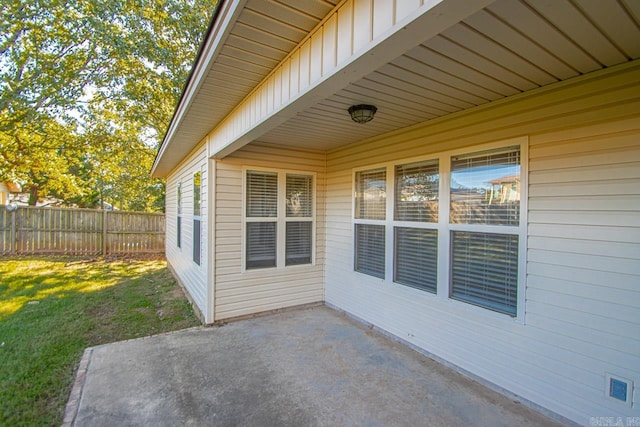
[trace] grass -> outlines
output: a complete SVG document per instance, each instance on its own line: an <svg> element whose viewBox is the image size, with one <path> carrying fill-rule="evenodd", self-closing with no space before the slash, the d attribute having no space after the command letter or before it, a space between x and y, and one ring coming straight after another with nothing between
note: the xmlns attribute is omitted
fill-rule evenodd
<svg viewBox="0 0 640 427"><path fill-rule="evenodd" d="M199 324L189 304L167 269L165 261L156 260L134 261L108 261L102 260L83 262L66 258L10 258L0 260L0 425L60 425L71 387L80 358L86 347L191 327Z"/></svg>

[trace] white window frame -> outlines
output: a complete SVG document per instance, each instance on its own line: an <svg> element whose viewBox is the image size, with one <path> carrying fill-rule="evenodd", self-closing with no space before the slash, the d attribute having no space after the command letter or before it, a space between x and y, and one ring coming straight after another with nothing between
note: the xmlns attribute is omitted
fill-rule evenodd
<svg viewBox="0 0 640 427"><path fill-rule="evenodd" d="M203 247L202 230L203 226L202 221L203 198L202 185L204 175L202 166L194 170L191 176L192 192L192 219L191 223L192 231L192 263L197 266L202 267L203 256L202 258ZM198 262L194 259L195 251L194 244L195 246L195 236L196 236L194 224L198 219L200 228L198 238L199 236L199 245L200 243ZM199 215L195 215L195 178L198 173L200 174L199 194L199 198L198 202L199 206Z"/></svg>
<svg viewBox="0 0 640 427"><path fill-rule="evenodd" d="M373 164L352 169L352 195L351 228L355 242L355 224L372 224L385 226L385 279L354 271L365 283L380 284L398 289L419 298L423 297L437 302L492 318L513 321L524 324L525 320L526 262L528 207L528 162L529 140L527 135L506 140L426 155L402 159L391 162ZM450 187L451 157L516 146L520 146L520 175L521 185L519 225L515 226L472 224L450 224ZM452 231L480 232L518 235L518 273L516 317L450 298L451 239L450 235ZM437 294L393 282L394 270L394 227L424 228L438 230ZM394 215L395 191L395 166L438 159L439 173L438 223L433 223L406 221L396 221ZM370 220L356 219L356 172L386 168L386 213L385 220ZM351 257L355 262L355 243L353 243Z"/></svg>
<svg viewBox="0 0 640 427"><path fill-rule="evenodd" d="M176 248L180 251L182 251L182 247L183 223L183 212L182 181L178 181L176 189L176 237Z"/></svg>
<svg viewBox="0 0 640 427"><path fill-rule="evenodd" d="M317 181L317 173L297 170L244 166L242 170L242 204L241 259L243 273L258 273L273 270L307 268L316 264L316 257L317 235L316 231ZM246 269L246 227L247 222L276 222L276 267L269 267ZM271 173L277 173L277 217L261 218L246 217L247 204L247 171ZM312 222L311 263L286 266L286 222ZM311 217L286 217L286 179L287 175L304 175L312 177L312 208Z"/></svg>

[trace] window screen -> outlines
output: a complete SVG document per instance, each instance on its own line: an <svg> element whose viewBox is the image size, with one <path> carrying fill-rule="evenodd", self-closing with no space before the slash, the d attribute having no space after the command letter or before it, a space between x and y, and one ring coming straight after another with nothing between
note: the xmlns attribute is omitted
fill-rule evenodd
<svg viewBox="0 0 640 427"><path fill-rule="evenodd" d="M438 196L439 192L438 188L439 184L438 161L432 161L422 162L395 166L395 219L400 221L438 222Z"/></svg>
<svg viewBox="0 0 640 427"><path fill-rule="evenodd" d="M355 224L355 271L381 278L385 278L385 226L381 225L359 224Z"/></svg>
<svg viewBox="0 0 640 427"><path fill-rule="evenodd" d="M246 217L277 217L277 184L278 178L277 173L268 172L248 171L246 178Z"/></svg>
<svg viewBox="0 0 640 427"><path fill-rule="evenodd" d="M451 298L459 300L516 317L517 301L518 255L518 235L513 235L473 232L451 231L452 258L451 263Z"/></svg>
<svg viewBox="0 0 640 427"><path fill-rule="evenodd" d="M251 222L246 224L246 269L276 267L276 239L277 224L274 222Z"/></svg>
<svg viewBox="0 0 640 427"><path fill-rule="evenodd" d="M367 171L361 171L356 173L355 217L358 219L371 219L384 220L386 215L386 168Z"/></svg>
<svg viewBox="0 0 640 427"><path fill-rule="evenodd" d="M452 157L451 161L450 216L450 223L502 225L517 226L519 222L520 202L520 148L516 148Z"/></svg>
<svg viewBox="0 0 640 427"><path fill-rule="evenodd" d="M395 236L394 281L398 283L435 293L437 288L437 258L438 254L437 249L438 244L437 240L437 230L413 228L396 227L394 232Z"/></svg>

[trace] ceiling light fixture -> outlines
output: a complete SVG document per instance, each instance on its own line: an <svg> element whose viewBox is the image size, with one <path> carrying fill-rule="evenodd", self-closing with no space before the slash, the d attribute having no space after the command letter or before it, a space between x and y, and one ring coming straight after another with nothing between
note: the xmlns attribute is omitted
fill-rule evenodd
<svg viewBox="0 0 640 427"><path fill-rule="evenodd" d="M376 106L364 104L354 105L349 108L348 111L353 121L359 123L366 123L372 120L377 110Z"/></svg>

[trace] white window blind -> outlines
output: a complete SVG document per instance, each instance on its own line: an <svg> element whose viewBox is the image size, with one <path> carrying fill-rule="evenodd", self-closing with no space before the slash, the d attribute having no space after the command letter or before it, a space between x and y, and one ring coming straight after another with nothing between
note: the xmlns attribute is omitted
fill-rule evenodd
<svg viewBox="0 0 640 427"><path fill-rule="evenodd" d="M386 215L386 168L367 171L360 171L356 173L355 217L358 219L365 219L384 220Z"/></svg>
<svg viewBox="0 0 640 427"><path fill-rule="evenodd" d="M355 224L355 271L381 278L385 277L385 225Z"/></svg>
<svg viewBox="0 0 640 427"><path fill-rule="evenodd" d="M287 174L286 179L286 217L311 217L313 205L312 176L307 175Z"/></svg>
<svg viewBox="0 0 640 427"><path fill-rule="evenodd" d="M394 230L395 239L394 264L394 281L398 283L435 293L437 288L437 279L438 237L437 230L402 227L396 227Z"/></svg>
<svg viewBox="0 0 640 427"><path fill-rule="evenodd" d="M438 222L438 215L439 173L437 160L395 166L395 220L404 221Z"/></svg>
<svg viewBox="0 0 640 427"><path fill-rule="evenodd" d="M246 197L245 218L246 228L245 251L245 269L252 269L274 267L280 268L293 265L308 264L313 263L314 188L313 175L307 174L248 170L246 174Z"/></svg>
<svg viewBox="0 0 640 427"><path fill-rule="evenodd" d="M450 219L450 223L501 225L517 226L519 222L520 204L520 147L512 147L508 149L451 157Z"/></svg>
<svg viewBox="0 0 640 427"><path fill-rule="evenodd" d="M277 217L277 206L278 194L277 187L278 177L277 173L256 171L247 171L246 182L246 217Z"/></svg>
<svg viewBox="0 0 640 427"><path fill-rule="evenodd" d="M308 264L312 262L312 222L299 222L287 222L286 227L286 243L285 266L293 265Z"/></svg>
<svg viewBox="0 0 640 427"><path fill-rule="evenodd" d="M272 267L276 267L276 258L277 224L274 222L250 222L246 224L246 268L248 269Z"/></svg>
<svg viewBox="0 0 640 427"><path fill-rule="evenodd" d="M518 235L473 232L451 231L451 252L452 256L451 265L451 298L459 300L510 315L515 317L517 309L518 252Z"/></svg>

